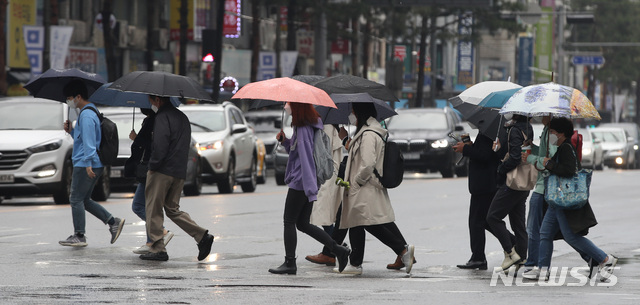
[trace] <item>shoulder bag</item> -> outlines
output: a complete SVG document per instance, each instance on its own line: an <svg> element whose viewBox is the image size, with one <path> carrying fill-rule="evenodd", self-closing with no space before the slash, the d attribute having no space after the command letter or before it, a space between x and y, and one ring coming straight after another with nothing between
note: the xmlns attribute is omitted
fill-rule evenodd
<svg viewBox="0 0 640 305"><path fill-rule="evenodd" d="M545 178L545 191L544 198L546 202L555 208L569 210L582 208L588 201L590 185L592 176L592 170L588 169L580 169L571 177L562 177L552 174ZM572 147L572 152L574 155L576 162L576 168L578 168L577 159L575 152Z"/></svg>
<svg viewBox="0 0 640 305"><path fill-rule="evenodd" d="M535 186L537 181L538 173L533 164L521 162L516 168L508 172L506 176L506 186L513 190L522 191L528 191L533 190ZM524 137L524 142L527 142L527 137L523 131L522 133ZM505 161L510 157L508 152L507 155L504 159ZM510 136L511 129L509 129L509 134ZM509 144L509 136L508 137L508 146Z"/></svg>

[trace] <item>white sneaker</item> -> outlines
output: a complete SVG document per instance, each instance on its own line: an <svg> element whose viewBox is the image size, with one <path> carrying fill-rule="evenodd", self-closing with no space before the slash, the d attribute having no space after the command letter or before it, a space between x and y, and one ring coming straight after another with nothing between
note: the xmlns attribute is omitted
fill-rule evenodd
<svg viewBox="0 0 640 305"><path fill-rule="evenodd" d="M408 274L410 274L414 260L414 256L415 248L413 245L407 245L406 248L406 252L402 255L401 259L404 265L405 265L407 275Z"/></svg>
<svg viewBox="0 0 640 305"><path fill-rule="evenodd" d="M540 274L540 269L536 266L528 270L525 270L523 274L522 275L523 278L535 280L539 278Z"/></svg>
<svg viewBox="0 0 640 305"><path fill-rule="evenodd" d="M599 265L599 268L598 273L599 273L601 277L600 281L605 282L612 275L615 269L615 267L618 261L618 258L610 254L609 254L605 263Z"/></svg>
<svg viewBox="0 0 640 305"><path fill-rule="evenodd" d="M164 235L162 239L163 239L163 242L165 246L168 244L173 237L174 235L175 234L170 231L167 231L167 234Z"/></svg>
<svg viewBox="0 0 640 305"><path fill-rule="evenodd" d="M150 252L150 247L147 245L145 244L140 247L134 250L133 249L133 253L138 254L146 254Z"/></svg>
<svg viewBox="0 0 640 305"><path fill-rule="evenodd" d="M354 266L350 264L349 263L341 273L343 274L360 275L362 274L362 267L360 266ZM340 273L338 268L336 267L332 270L336 273Z"/></svg>

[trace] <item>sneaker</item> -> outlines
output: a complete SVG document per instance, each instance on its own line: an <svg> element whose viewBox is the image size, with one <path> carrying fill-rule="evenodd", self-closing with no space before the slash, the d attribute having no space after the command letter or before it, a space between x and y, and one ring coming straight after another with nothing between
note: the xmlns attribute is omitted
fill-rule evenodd
<svg viewBox="0 0 640 305"><path fill-rule="evenodd" d="M601 278L601 282L605 282L613 273L615 269L615 267L618 261L618 258L610 254L609 254L605 263L601 264L600 264L598 272L600 274Z"/></svg>
<svg viewBox="0 0 640 305"><path fill-rule="evenodd" d="M510 253L504 252L505 258L502 263L501 268L506 271L507 270L512 266L519 263L521 260L520 256L519 256L515 250L515 247L513 247Z"/></svg>
<svg viewBox="0 0 640 305"><path fill-rule="evenodd" d="M212 244L214 241L214 236L210 234L209 235L207 230L204 236L198 244L199 253L197 257L199 261L203 260L209 255L211 250Z"/></svg>
<svg viewBox="0 0 640 305"><path fill-rule="evenodd" d="M335 266L336 264L336 259L333 257L328 256L322 253L320 253L316 255L309 255L305 257L305 259L311 262L318 264L322 264L328 266Z"/></svg>
<svg viewBox="0 0 640 305"><path fill-rule="evenodd" d="M169 258L167 252L148 252L148 253L140 255L139 258L143 260L163 261L167 261Z"/></svg>
<svg viewBox="0 0 640 305"><path fill-rule="evenodd" d="M74 235L69 236L66 240L63 240L59 241L59 244L65 246L81 247L85 247L88 245L86 241L86 236L79 237L79 236L74 234Z"/></svg>
<svg viewBox="0 0 640 305"><path fill-rule="evenodd" d="M350 264L349 263L341 273L339 270L339 268L335 267L334 269L333 267L333 272L338 273L356 275L361 275L362 273L362 267L360 266L354 266Z"/></svg>
<svg viewBox="0 0 640 305"><path fill-rule="evenodd" d="M125 222L125 219L121 219L116 217L114 217L114 223L113 225L109 225L109 230L111 234L111 244L115 243L115 242L118 238L121 232Z"/></svg>
<svg viewBox="0 0 640 305"><path fill-rule="evenodd" d="M165 246L168 244L175 234L170 231L166 231L168 232L163 236L163 242Z"/></svg>
<svg viewBox="0 0 640 305"><path fill-rule="evenodd" d="M133 253L138 254L146 254L150 252L150 247L147 245L145 244L140 247L134 250L133 249Z"/></svg>
<svg viewBox="0 0 640 305"><path fill-rule="evenodd" d="M536 280L539 278L540 274L540 268L539 268L536 266L528 270L525 270L523 274L522 273L522 277L527 279Z"/></svg>
<svg viewBox="0 0 640 305"><path fill-rule="evenodd" d="M410 274L414 261L414 257L415 247L412 245L408 245L407 244L405 253L403 254L401 259L406 268L406 274Z"/></svg>

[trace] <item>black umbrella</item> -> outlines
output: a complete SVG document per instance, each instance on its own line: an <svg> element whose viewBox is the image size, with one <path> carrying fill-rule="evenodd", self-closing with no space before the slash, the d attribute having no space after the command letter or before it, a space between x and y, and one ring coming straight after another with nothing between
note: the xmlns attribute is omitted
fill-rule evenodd
<svg viewBox="0 0 640 305"><path fill-rule="evenodd" d="M70 69L50 69L43 73L31 79L24 87L26 89L35 97L45 98L62 102L66 102L66 96L64 96L63 89L66 84L73 80L80 80L86 85L89 96L95 92L105 81L102 77L97 74L85 72L75 68Z"/></svg>
<svg viewBox="0 0 640 305"><path fill-rule="evenodd" d="M393 102L398 101L398 99L389 88L381 84L361 77L349 75L339 75L325 78L310 84L324 90L329 94L334 94L367 93L374 98L387 102Z"/></svg>
<svg viewBox="0 0 640 305"><path fill-rule="evenodd" d="M351 112L353 103L373 103L377 113L376 120L381 121L397 114L387 103L379 99L373 98L369 93L356 93L354 94L331 94L330 96L338 108L328 108L330 107L317 106L316 108L324 124L348 124L349 122L348 116Z"/></svg>
<svg viewBox="0 0 640 305"><path fill-rule="evenodd" d="M462 103L454 106L468 122L474 125L479 131L481 133L493 139L495 139L502 128L501 124L507 121L502 118L504 117L498 113L500 109L483 107L467 103Z"/></svg>
<svg viewBox="0 0 640 305"><path fill-rule="evenodd" d="M116 80L109 88L121 91L141 93L165 97L176 97L194 99L199 100L212 101L211 96L194 80L188 77L160 71L134 71Z"/></svg>
<svg viewBox="0 0 640 305"><path fill-rule="evenodd" d="M269 100L252 100L250 107L250 109L259 109L264 107L275 106L275 105L282 106L281 102ZM296 75L290 77L290 78L303 82L307 84L311 84L315 82L325 78L324 76L314 75Z"/></svg>

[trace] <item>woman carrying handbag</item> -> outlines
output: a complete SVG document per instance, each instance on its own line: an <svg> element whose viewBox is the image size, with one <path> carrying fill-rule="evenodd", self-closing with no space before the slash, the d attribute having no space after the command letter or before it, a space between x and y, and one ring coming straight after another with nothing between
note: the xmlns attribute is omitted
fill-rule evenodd
<svg viewBox="0 0 640 305"><path fill-rule="evenodd" d="M590 269L598 265L598 273L601 277L601 281L606 281L614 271L618 258L601 250L585 237L589 228L596 225L597 221L588 201L582 208L571 210L565 210L549 205L544 217L540 231L539 259L535 268L523 274L523 278L537 279L544 275L546 281L549 277L549 270L553 248L553 240L560 231L564 240L579 253L589 264ZM568 118L553 118L549 124L549 132L553 137L548 143L558 145L558 149L552 158L544 158L544 165L551 175L556 175L562 177L572 177L579 168L575 149L570 141L573 131L573 124ZM593 275L591 269L589 277ZM553 143L556 138L558 143ZM545 191L554 191L548 189Z"/></svg>

